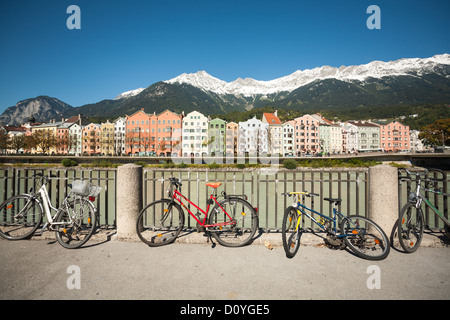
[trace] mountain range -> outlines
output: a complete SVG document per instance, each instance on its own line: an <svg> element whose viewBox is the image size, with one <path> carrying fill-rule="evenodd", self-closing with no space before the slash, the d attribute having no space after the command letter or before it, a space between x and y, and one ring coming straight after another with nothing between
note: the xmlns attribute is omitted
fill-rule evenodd
<svg viewBox="0 0 450 320"><path fill-rule="evenodd" d="M149 113L158 113L168 109L178 113L196 110L205 114L224 114L235 111L245 111L257 107L271 106L275 108L308 112L340 108L415 105L433 103L448 103L450 99L450 54L443 54L423 59L418 58L402 59L387 62L375 61L361 65L335 67L325 66L304 70L299 70L287 76L268 81L261 81L249 78L227 82L214 77L204 71L188 74L184 73L172 79L158 82L146 88L140 88L122 93L114 98L74 108L55 98L43 96L18 102L15 106L7 108L0 117L0 122L7 124L16 124L26 121L32 114L37 121L47 121L53 118L67 117L79 113L92 117L107 118L129 115L142 108Z"/></svg>

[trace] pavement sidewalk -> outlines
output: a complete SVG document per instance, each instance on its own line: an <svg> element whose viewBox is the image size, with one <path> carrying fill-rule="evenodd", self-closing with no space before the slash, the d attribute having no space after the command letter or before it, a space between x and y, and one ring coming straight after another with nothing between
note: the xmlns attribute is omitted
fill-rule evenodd
<svg viewBox="0 0 450 320"><path fill-rule="evenodd" d="M410 255L392 249L387 259L380 261L370 261L359 258L347 250L331 250L323 246L303 245L293 259L287 259L281 246L274 246L272 250L263 245L253 245L237 248L229 248L219 245L213 246L209 243L176 243L156 248L149 247L142 242L110 240L88 242L83 248L72 250L64 249L53 239L42 240L0 241L0 299L100 300L105 299L120 300L178 300L166 312L180 314L179 304L204 305L211 301L244 304L268 304L271 311L277 309L271 301L349 299L368 300L421 299L450 299L450 249L445 247L424 247Z"/></svg>

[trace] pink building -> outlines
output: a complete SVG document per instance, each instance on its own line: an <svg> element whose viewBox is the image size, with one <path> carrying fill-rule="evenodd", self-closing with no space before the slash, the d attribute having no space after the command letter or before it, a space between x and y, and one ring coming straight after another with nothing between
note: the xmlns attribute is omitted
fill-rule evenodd
<svg viewBox="0 0 450 320"><path fill-rule="evenodd" d="M101 128L99 124L91 123L89 124L83 128L82 133L82 150L83 154L100 154L101 152Z"/></svg>
<svg viewBox="0 0 450 320"><path fill-rule="evenodd" d="M129 116L126 116L126 154L136 154L170 156L173 152L177 152L176 146L180 144L181 138L182 115L166 110L157 115L153 114L148 114L142 109Z"/></svg>
<svg viewBox="0 0 450 320"><path fill-rule="evenodd" d="M156 151L158 155L163 156L169 156L173 153L181 154L181 140L182 132L181 134L182 122L182 115L170 111L170 110L166 110L156 116L157 124L157 135L156 133L157 146Z"/></svg>
<svg viewBox="0 0 450 320"><path fill-rule="evenodd" d="M310 115L308 114L301 117L299 117L293 120L294 124L294 144L296 156L302 153L314 154L319 151L319 121Z"/></svg>
<svg viewBox="0 0 450 320"><path fill-rule="evenodd" d="M404 125L397 121L393 121L385 125L380 125L381 145L379 146L387 151L405 151L410 150L409 140L410 134L409 130L409 126Z"/></svg>

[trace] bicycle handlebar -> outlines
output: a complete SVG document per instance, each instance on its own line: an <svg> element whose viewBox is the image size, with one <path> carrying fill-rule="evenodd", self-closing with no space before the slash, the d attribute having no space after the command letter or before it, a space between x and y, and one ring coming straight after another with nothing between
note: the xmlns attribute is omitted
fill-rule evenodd
<svg viewBox="0 0 450 320"><path fill-rule="evenodd" d="M319 194L314 193L310 193L305 191L303 192L292 192L282 193L280 194L284 196L288 196L290 197L295 194L299 194L304 195L308 197L315 196L319 196Z"/></svg>
<svg viewBox="0 0 450 320"><path fill-rule="evenodd" d="M170 182L177 187L181 187L182 185L181 180L171 177L173 178L169 178Z"/></svg>
<svg viewBox="0 0 450 320"><path fill-rule="evenodd" d="M399 168L399 173L398 179L403 181L410 180L412 175L416 176L421 176L426 177L429 173L434 172L440 173L442 177L440 178L433 177L429 177L423 181L430 181L434 182L441 181L445 181L446 179L446 174L443 170L434 168L429 170L425 168L426 169L422 172L412 172L409 170L405 168ZM406 171L407 175L408 176L401 176L400 173L402 170Z"/></svg>
<svg viewBox="0 0 450 320"><path fill-rule="evenodd" d="M45 180L45 183L49 181L51 177L52 178L57 178L57 176L52 174L46 175L45 175L42 173L35 173L33 176L33 178L37 178L38 177L42 178L42 180Z"/></svg>

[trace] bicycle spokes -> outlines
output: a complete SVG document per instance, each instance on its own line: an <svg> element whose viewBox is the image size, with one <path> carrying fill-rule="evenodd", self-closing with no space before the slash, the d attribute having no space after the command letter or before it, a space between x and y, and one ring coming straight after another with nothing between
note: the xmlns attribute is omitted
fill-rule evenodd
<svg viewBox="0 0 450 320"><path fill-rule="evenodd" d="M151 204L142 210L137 221L137 232L142 241L151 246L160 246L172 242L181 231L184 224L184 215L181 209L169 200L161 200Z"/></svg>
<svg viewBox="0 0 450 320"><path fill-rule="evenodd" d="M239 198L227 199L221 201L220 206L216 206L211 212L207 229L217 240L220 244L227 246L239 246L247 244L251 240L257 229L258 219L255 211L249 203Z"/></svg>
<svg viewBox="0 0 450 320"><path fill-rule="evenodd" d="M362 217L353 216L346 218L343 223L341 232L347 245L357 254L367 259L374 260L382 259L389 253L389 242L382 229L369 219Z"/></svg>
<svg viewBox="0 0 450 320"><path fill-rule="evenodd" d="M11 198L2 203L0 209L0 234L6 238L11 240L14 239L22 239L32 235L39 225L42 218L42 212L40 207L32 197L27 195L20 195Z"/></svg>
<svg viewBox="0 0 450 320"><path fill-rule="evenodd" d="M399 228L399 242L403 245L405 250L415 250L420 244L423 232L423 222L421 212L412 205L401 217Z"/></svg>

